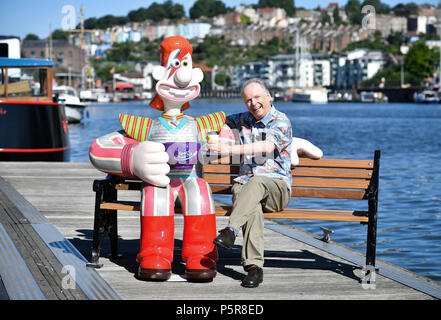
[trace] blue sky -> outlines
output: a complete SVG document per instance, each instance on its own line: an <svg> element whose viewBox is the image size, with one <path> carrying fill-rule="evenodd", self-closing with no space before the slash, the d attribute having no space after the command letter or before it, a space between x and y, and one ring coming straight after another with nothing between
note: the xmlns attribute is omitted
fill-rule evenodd
<svg viewBox="0 0 441 320"><path fill-rule="evenodd" d="M165 0L86 0L0 0L0 35L12 35L24 38L27 34L33 33L42 38L48 37L51 23L52 30L61 28L62 21L65 16L62 12L63 6L70 5L74 7L76 11L76 22L80 22L80 7L84 4L85 18L96 17L100 17L109 14L117 16L126 15L129 11L143 7L147 7L153 2L161 3ZM341 5L345 5L348 0L295 0L296 6L302 6L309 9L316 8L319 4L323 7L327 6L330 2L337 2ZM249 4L253 4L258 3L258 0L221 0L229 7L233 7L242 3ZM192 7L195 0L174 0L173 3L183 4L188 16L188 10ZM412 0L383 0L382 2L387 4L393 6L399 3L410 3ZM413 0L417 4L426 3L437 5L440 0Z"/></svg>

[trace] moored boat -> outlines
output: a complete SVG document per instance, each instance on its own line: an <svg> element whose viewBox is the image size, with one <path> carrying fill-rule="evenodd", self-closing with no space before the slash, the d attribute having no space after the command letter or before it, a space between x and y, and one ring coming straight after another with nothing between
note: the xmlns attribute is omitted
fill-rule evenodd
<svg viewBox="0 0 441 320"><path fill-rule="evenodd" d="M52 94L52 86L53 64L52 60L0 58L0 161L69 161L70 152L70 146L68 130L68 123L63 105L53 101Z"/></svg>
<svg viewBox="0 0 441 320"><path fill-rule="evenodd" d="M432 90L425 90L416 95L415 93L414 100L417 103L426 103L430 104L432 103L436 104L440 102L440 99L437 92Z"/></svg>
<svg viewBox="0 0 441 320"><path fill-rule="evenodd" d="M292 101L295 102L305 102L313 104L324 104L328 102L327 91L325 88L303 88L301 89L295 89L292 93Z"/></svg>
<svg viewBox="0 0 441 320"><path fill-rule="evenodd" d="M62 85L64 86L58 86L53 88L53 93L59 103L64 104L65 108L66 116L69 123L79 123L83 119L86 106L85 104L81 102L77 93L73 87Z"/></svg>

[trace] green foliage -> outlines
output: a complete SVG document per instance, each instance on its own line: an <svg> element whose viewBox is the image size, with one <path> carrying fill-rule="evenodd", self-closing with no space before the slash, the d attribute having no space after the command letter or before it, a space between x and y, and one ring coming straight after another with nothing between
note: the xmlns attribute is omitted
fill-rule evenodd
<svg viewBox="0 0 441 320"><path fill-rule="evenodd" d="M57 29L52 32L52 39L55 40L61 40L68 41L68 32L66 32L60 29Z"/></svg>
<svg viewBox="0 0 441 320"><path fill-rule="evenodd" d="M123 73L130 70L132 67L124 64L120 64L104 61L97 59L93 58L89 60L93 67L98 78L102 79L104 83L105 82L112 81L113 77L113 76L110 72L111 69L114 68L114 73Z"/></svg>
<svg viewBox="0 0 441 320"><path fill-rule="evenodd" d="M327 14L328 13L324 10L321 11L321 16L320 21L322 25L325 25L326 23L331 24L331 17Z"/></svg>
<svg viewBox="0 0 441 320"><path fill-rule="evenodd" d="M129 61L136 61L141 59L140 54L139 46L138 46L132 41L125 42L119 43L114 43L113 46L106 51L106 56L107 60L112 61L118 62Z"/></svg>
<svg viewBox="0 0 441 320"><path fill-rule="evenodd" d="M405 69L409 72L422 79L425 77L431 76L434 70L433 66L435 59L435 55L434 51L429 49L424 41L416 41L411 47L406 55L405 60Z"/></svg>
<svg viewBox="0 0 441 320"><path fill-rule="evenodd" d="M26 35L24 39L25 40L39 40L39 37L36 35L32 33L30 33Z"/></svg>
<svg viewBox="0 0 441 320"><path fill-rule="evenodd" d="M401 68L400 64L393 64L379 71L370 79L360 82L359 86L361 89L366 88L378 87L381 82L382 77L386 80L385 87L401 87ZM422 86L424 77L422 78L410 72L403 66L403 84L409 84L412 86Z"/></svg>
<svg viewBox="0 0 441 320"><path fill-rule="evenodd" d="M413 86L420 86L423 84L424 78L431 76L439 64L439 49L431 50L427 47L424 41L418 41L413 44L404 58L403 71L404 84L410 83ZM381 81L382 76L386 79L386 86L391 87L397 86L398 88L401 84L401 64L392 64L380 71L372 78L361 82L360 84L360 88L376 87Z"/></svg>
<svg viewBox="0 0 441 320"><path fill-rule="evenodd" d="M191 19L195 19L199 18L203 16L208 17L213 17L221 14L225 14L227 11L227 9L225 5L222 1L218 0L197 0L190 9L189 11L190 17Z"/></svg>
<svg viewBox="0 0 441 320"><path fill-rule="evenodd" d="M293 0L259 0L258 5L259 8L274 7L283 8L286 12L287 16L294 16L296 11L295 5Z"/></svg>
<svg viewBox="0 0 441 320"><path fill-rule="evenodd" d="M361 13L361 5L359 0L348 0L348 1L345 7L345 11L349 19L349 20L352 24L356 24L360 25L363 17Z"/></svg>
<svg viewBox="0 0 441 320"><path fill-rule="evenodd" d="M148 19L158 22L164 19L178 20L185 16L185 12L184 7L180 4L175 4L170 0L168 0L161 4L154 2L147 8L138 8L140 9L130 11L128 15L129 21L136 22L140 22L144 21Z"/></svg>
<svg viewBox="0 0 441 320"><path fill-rule="evenodd" d="M240 16L240 23L243 25L247 25L251 24L251 20L250 17L247 16L242 14Z"/></svg>
<svg viewBox="0 0 441 320"><path fill-rule="evenodd" d="M417 15L418 13L418 6L413 2L409 2L411 3L404 4L400 3L396 5L393 9L395 15L399 16L408 17L411 15Z"/></svg>
<svg viewBox="0 0 441 320"><path fill-rule="evenodd" d="M403 43L403 39L400 33L393 33L389 36L392 42L385 41L382 37L381 32L377 30L374 35L374 40L366 39L359 41L355 42L351 42L344 50L346 52L354 50L358 48L365 48L371 50L382 51L386 56L388 53L399 54L400 52L399 50L402 43Z"/></svg>
<svg viewBox="0 0 441 320"><path fill-rule="evenodd" d="M215 80L216 84L223 86L227 86L227 87L231 85L231 79L229 75L226 72L222 71L218 73L217 73L215 77Z"/></svg>
<svg viewBox="0 0 441 320"><path fill-rule="evenodd" d="M85 29L106 29L114 26L127 24L129 22L141 22L149 19L158 22L164 19L177 20L185 16L185 11L183 5L179 4L175 4L170 0L168 0L161 4L154 2L147 8L140 8L129 12L127 16L118 16L108 15L98 18L90 18L85 20L84 25Z"/></svg>
<svg viewBox="0 0 441 320"><path fill-rule="evenodd" d="M106 29L115 26L119 25L123 25L129 22L128 18L122 16L118 17L111 15L105 15L105 16L98 18L90 18L85 20L84 23L84 28L87 29ZM77 29L81 28L78 24Z"/></svg>
<svg viewBox="0 0 441 320"><path fill-rule="evenodd" d="M333 15L333 20L335 25L339 25L343 23L343 21L339 14L339 8L337 6L334 8Z"/></svg>

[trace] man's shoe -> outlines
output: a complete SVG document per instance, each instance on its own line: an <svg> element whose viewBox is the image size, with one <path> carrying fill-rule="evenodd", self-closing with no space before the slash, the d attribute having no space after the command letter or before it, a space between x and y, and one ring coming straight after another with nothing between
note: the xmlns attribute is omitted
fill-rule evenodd
<svg viewBox="0 0 441 320"><path fill-rule="evenodd" d="M236 237L233 230L232 230L228 227L225 228L219 231L220 234L213 240L214 244L226 249L230 249L233 247L235 240Z"/></svg>
<svg viewBox="0 0 441 320"><path fill-rule="evenodd" d="M259 267L256 265L252 265L250 266L246 266L244 270L248 272L247 276L243 279L241 285L244 287L250 288L254 288L259 286L259 284L263 282L263 269Z"/></svg>

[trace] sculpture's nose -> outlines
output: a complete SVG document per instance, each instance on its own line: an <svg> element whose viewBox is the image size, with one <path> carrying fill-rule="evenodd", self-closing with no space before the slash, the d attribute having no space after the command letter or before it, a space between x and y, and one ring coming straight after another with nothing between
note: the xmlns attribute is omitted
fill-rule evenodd
<svg viewBox="0 0 441 320"><path fill-rule="evenodd" d="M185 87L189 84L192 79L192 72L191 68L182 68L182 67L178 69L174 76L175 83L180 87Z"/></svg>

